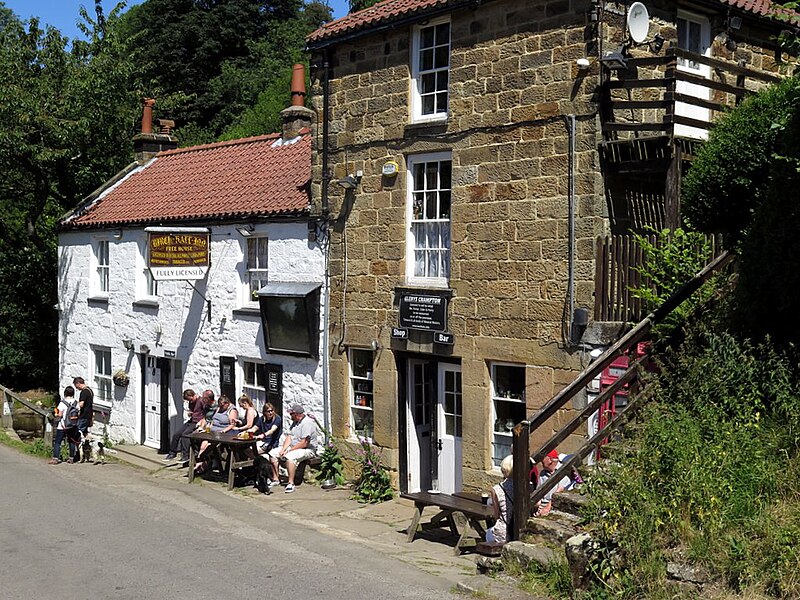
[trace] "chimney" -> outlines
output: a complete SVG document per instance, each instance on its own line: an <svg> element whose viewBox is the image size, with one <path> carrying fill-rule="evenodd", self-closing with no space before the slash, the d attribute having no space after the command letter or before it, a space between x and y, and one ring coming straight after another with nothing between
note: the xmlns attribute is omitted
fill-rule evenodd
<svg viewBox="0 0 800 600"><path fill-rule="evenodd" d="M159 119L159 131L154 134L152 114L155 100L151 98L144 98L143 103L143 109L141 125L141 132L133 137L135 158L139 164L144 164L161 151L177 148L178 144L177 138L173 135L174 121Z"/></svg>
<svg viewBox="0 0 800 600"><path fill-rule="evenodd" d="M301 129L306 128L310 128L313 120L314 112L304 106L306 94L305 83L305 72L303 64L294 64L293 68L291 84L291 106L281 111L282 127L282 137L284 141L292 139L296 137Z"/></svg>

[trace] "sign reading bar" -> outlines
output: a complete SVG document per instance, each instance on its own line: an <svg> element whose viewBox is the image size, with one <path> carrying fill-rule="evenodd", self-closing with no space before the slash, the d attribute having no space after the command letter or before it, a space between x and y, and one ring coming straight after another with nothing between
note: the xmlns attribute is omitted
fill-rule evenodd
<svg viewBox="0 0 800 600"><path fill-rule="evenodd" d="M450 333L435 332L434 335L434 342L439 344L450 345L454 345L455 340L454 338L454 334Z"/></svg>
<svg viewBox="0 0 800 600"><path fill-rule="evenodd" d="M208 233L150 232L149 236L148 253L148 265L155 280L197 280L205 277L209 264L209 235Z"/></svg>
<svg viewBox="0 0 800 600"><path fill-rule="evenodd" d="M392 327L391 332L391 339L408 339L408 329Z"/></svg>
<svg viewBox="0 0 800 600"><path fill-rule="evenodd" d="M446 327L447 306L448 302L447 298L442 295L411 293L403 293L399 299L399 323L402 328L430 331L444 331Z"/></svg>

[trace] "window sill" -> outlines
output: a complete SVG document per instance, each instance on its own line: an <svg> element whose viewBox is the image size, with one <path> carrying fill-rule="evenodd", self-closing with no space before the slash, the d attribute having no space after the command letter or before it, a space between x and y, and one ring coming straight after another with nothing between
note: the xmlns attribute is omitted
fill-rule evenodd
<svg viewBox="0 0 800 600"><path fill-rule="evenodd" d="M243 306L232 310L232 315L235 317L260 317L260 308L257 306L249 307L251 306Z"/></svg>
<svg viewBox="0 0 800 600"><path fill-rule="evenodd" d="M418 134L422 130L433 130L432 133L443 133L447 130L448 119L447 115L441 116L443 117L415 120L406 124L404 130L406 134Z"/></svg>
<svg viewBox="0 0 800 600"><path fill-rule="evenodd" d="M429 281L425 282L406 282L406 284L402 286L396 286L394 290L395 294L406 293L418 293L421 291L431 291L445 296L451 299L455 294L455 289L448 287L447 281L440 284Z"/></svg>
<svg viewBox="0 0 800 600"><path fill-rule="evenodd" d="M109 298L106 294L105 296L92 296L87 298L87 302L91 305L103 305L107 307L109 302Z"/></svg>
<svg viewBox="0 0 800 600"><path fill-rule="evenodd" d="M132 304L133 307L154 308L158 309L160 304L158 299L137 299Z"/></svg>

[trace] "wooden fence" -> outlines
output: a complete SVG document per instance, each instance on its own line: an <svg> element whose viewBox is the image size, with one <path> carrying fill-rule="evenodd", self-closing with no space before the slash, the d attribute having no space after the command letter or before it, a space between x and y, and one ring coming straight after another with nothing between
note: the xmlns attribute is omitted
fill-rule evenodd
<svg viewBox="0 0 800 600"><path fill-rule="evenodd" d="M645 252L633 234L620 234L598 239L596 249L595 301L594 321L631 322L639 322L647 313L649 308L641 298L636 297L633 290L650 284L649 280L639 271L644 266ZM710 234L707 238L711 251L703 264L707 264L723 252L721 236ZM640 235L651 245L658 247L661 241L657 234ZM696 250L699 254L701 249L698 245Z"/></svg>
<svg viewBox="0 0 800 600"><path fill-rule="evenodd" d="M13 417L14 403L16 402L26 407L42 419L42 430L44 438L46 444L52 444L52 414L50 410L40 407L20 396L4 386L0 384L0 394L2 394L3 408L3 416L2 423L4 427L9 428L13 427Z"/></svg>

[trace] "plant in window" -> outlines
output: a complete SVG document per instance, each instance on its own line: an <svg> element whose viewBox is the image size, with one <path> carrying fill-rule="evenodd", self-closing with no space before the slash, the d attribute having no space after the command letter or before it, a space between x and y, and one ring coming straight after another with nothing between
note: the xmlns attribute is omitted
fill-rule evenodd
<svg viewBox="0 0 800 600"><path fill-rule="evenodd" d="M130 380L128 373L121 369L116 371L112 377L112 380L115 385L121 387L128 387Z"/></svg>
<svg viewBox="0 0 800 600"><path fill-rule="evenodd" d="M387 468L382 464L382 451L371 444L368 438L359 436L360 447L356 452L356 459L360 469L360 476L352 498L362 503L376 503L392 499L394 494Z"/></svg>

